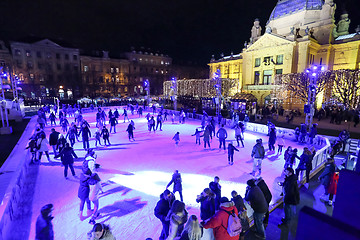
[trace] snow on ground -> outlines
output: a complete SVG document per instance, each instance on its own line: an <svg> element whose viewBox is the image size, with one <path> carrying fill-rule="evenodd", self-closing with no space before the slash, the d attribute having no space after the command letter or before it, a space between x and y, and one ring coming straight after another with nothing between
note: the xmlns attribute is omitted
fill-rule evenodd
<svg viewBox="0 0 360 240"><path fill-rule="evenodd" d="M195 214L199 216L199 207L195 199L215 176L219 176L222 187L222 195L231 198L230 191L235 190L243 196L246 188L246 181L251 178L252 164L250 154L256 139L262 136L264 147L267 151L267 136L251 132L245 132L245 148L239 147L239 152L235 152L234 165L230 166L227 162L227 151L220 150L218 140L213 137L210 150L195 144L195 137L191 136L200 125L200 120L189 120L184 124L172 124L169 119L163 126L163 131L148 132L146 119L130 114L129 118L134 120L136 130L134 131L135 141L129 141L126 130L128 122L124 123L121 117L117 126L117 133L110 136L111 146L97 148L97 162L101 164L99 171L105 193L100 197L100 217L96 220L110 225L115 236L119 239L144 239L149 238L158 239L161 229L161 222L154 216L153 211L161 193L165 190L166 185L171 179L172 173L176 168L182 175L184 201L190 214ZM42 206L49 203L54 203L53 220L55 239L86 239L86 234L93 227L88 223L90 216L81 222L78 216L80 201L77 196L78 186L78 179L71 176L69 171L69 180L65 180L60 160L50 163L43 157L38 176L32 210L33 210L30 239L34 239L36 219ZM273 201L279 198L281 189L276 183L283 179L280 177L284 164L283 155L279 156L274 153L267 152L267 158L263 161L262 170L262 176L267 183L273 195ZM77 142L74 147L79 159L74 163L76 174L80 175L82 162L85 152L82 148L82 142ZM87 113L83 115L91 125L92 137L95 132L95 113ZM285 140L286 146L290 145L299 149L300 156L303 147L289 140ZM176 146L172 138L176 131L180 132L180 144ZM228 129L228 136L227 143L234 141L234 130ZM48 137L51 127L47 125L46 130ZM95 142L92 138L89 146L94 147ZM57 131L61 132L60 126L56 126ZM86 215L86 205L83 213ZM68 118L71 123L73 118ZM176 194L178 200L180 195Z"/></svg>

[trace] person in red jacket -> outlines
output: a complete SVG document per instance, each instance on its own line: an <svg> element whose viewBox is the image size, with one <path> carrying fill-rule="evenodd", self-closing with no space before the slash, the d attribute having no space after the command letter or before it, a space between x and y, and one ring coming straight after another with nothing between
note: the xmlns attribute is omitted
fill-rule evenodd
<svg viewBox="0 0 360 240"><path fill-rule="evenodd" d="M333 199L334 195L336 195L337 190L337 186L339 179L339 172L335 172L331 177L330 182L328 189L328 193L330 194L329 197L328 205L331 206L333 205Z"/></svg>
<svg viewBox="0 0 360 240"><path fill-rule="evenodd" d="M212 216L209 220L204 223L205 222L202 222L202 226L206 229L212 228L213 230L214 236L216 240L238 240L240 236L231 237L228 233L227 231L229 215L226 211L230 212L234 211L236 216L237 214L238 216L238 211L232 201L229 201L227 197L222 197L220 201L220 210L216 212L214 216Z"/></svg>

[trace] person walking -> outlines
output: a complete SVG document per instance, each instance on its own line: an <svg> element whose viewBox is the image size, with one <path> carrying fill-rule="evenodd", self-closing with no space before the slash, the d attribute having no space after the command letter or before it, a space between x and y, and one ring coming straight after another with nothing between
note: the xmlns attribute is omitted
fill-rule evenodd
<svg viewBox="0 0 360 240"><path fill-rule="evenodd" d="M61 161L64 166L64 175L65 179L68 179L67 175L68 173L68 169L69 167L71 171L74 178L76 175L73 167L74 159L73 157L78 158L73 149L70 145L69 143L66 143L64 148L61 150L59 154L54 157L56 158L60 157L61 159Z"/></svg>
<svg viewBox="0 0 360 240"><path fill-rule="evenodd" d="M57 132L53 127L51 130L51 132L49 136L49 143L53 150L54 157L57 153L56 148L58 139L60 134L61 133Z"/></svg>
<svg viewBox="0 0 360 240"><path fill-rule="evenodd" d="M297 178L292 168L288 167L285 171L285 181L282 183L280 183L280 186L283 186L284 204L284 208L285 218L282 219L282 223L277 226L281 227L288 227L294 217L296 213L296 205L298 205L300 201L300 195L297 182Z"/></svg>
<svg viewBox="0 0 360 240"><path fill-rule="evenodd" d="M56 127L56 117L54 113L55 112L51 112L51 115L50 113L49 118L51 122L51 126L53 126L53 123Z"/></svg>
<svg viewBox="0 0 360 240"><path fill-rule="evenodd" d="M214 194L215 192L215 209L218 210L220 205L221 193L221 185L219 184L220 180L221 179L217 176L215 176L213 181L209 183L209 187Z"/></svg>
<svg viewBox="0 0 360 240"><path fill-rule="evenodd" d="M254 179L251 179L247 181L247 187L245 196L245 200L249 202L251 206L254 211L253 215L255 228L256 230L256 237L260 238L261 239L266 239L264 224L263 222L265 214L268 210L268 205L264 195L260 188L256 185Z"/></svg>
<svg viewBox="0 0 360 240"><path fill-rule="evenodd" d="M172 184L174 184L173 187L173 194L175 195L176 192L179 192L180 198L183 203L182 186L182 182L181 175L178 170L175 170L172 176L172 177L171 181L167 184L166 189Z"/></svg>
<svg viewBox="0 0 360 240"><path fill-rule="evenodd" d="M54 234L52 221L54 217L52 216L53 208L53 204L47 204L41 208L40 214L37 219L36 222L36 229L35 240L54 240Z"/></svg>
<svg viewBox="0 0 360 240"><path fill-rule="evenodd" d="M203 235L203 231L199 223L198 219L195 215L191 215L186 224L179 240L199 240L201 239Z"/></svg>
<svg viewBox="0 0 360 240"><path fill-rule="evenodd" d="M216 137L219 138L219 142L220 142L219 148L221 149L221 148L223 144L224 150L226 150L225 141L227 137L227 132L224 127L224 124L222 124L220 129L217 132Z"/></svg>
<svg viewBox="0 0 360 240"><path fill-rule="evenodd" d="M237 148L232 145L232 143L229 143L228 146L228 163L229 165L233 165L233 161L234 151L240 151Z"/></svg>
<svg viewBox="0 0 360 240"><path fill-rule="evenodd" d="M228 225L229 216L232 215L238 215L238 211L235 206L233 202L228 200L228 198L224 197L222 197L220 203L220 210L215 213L215 215L210 218L207 222L201 222L202 226L206 229L212 228L213 230L214 236L216 240L238 240L240 235L231 237L227 231Z"/></svg>
<svg viewBox="0 0 360 240"><path fill-rule="evenodd" d="M53 162L50 159L48 145L49 143L45 136L45 135L42 134L40 138L37 141L37 150L39 153L38 161L40 162L41 160L41 158L44 151L46 155L49 162Z"/></svg>
<svg viewBox="0 0 360 240"><path fill-rule="evenodd" d="M182 201L176 200L173 203L171 208L166 218L170 223L169 232L169 236L165 239L168 240L172 240L180 236L184 228L184 224L185 224L188 218L188 213L185 208L185 204Z"/></svg>
<svg viewBox="0 0 360 240"><path fill-rule="evenodd" d="M259 175L258 173L259 177L261 174L261 168L262 162L264 158L265 154L265 150L262 144L262 139L257 139L255 144L252 150L251 156L253 159L253 170L250 174L254 176L256 175L254 174L258 171Z"/></svg>
<svg viewBox="0 0 360 240"><path fill-rule="evenodd" d="M160 195L160 200L158 201L154 211L155 216L161 221L162 225L162 229L161 234L159 240L165 240L169 235L169 233L170 221L166 218L168 214L175 199L174 195L167 189Z"/></svg>

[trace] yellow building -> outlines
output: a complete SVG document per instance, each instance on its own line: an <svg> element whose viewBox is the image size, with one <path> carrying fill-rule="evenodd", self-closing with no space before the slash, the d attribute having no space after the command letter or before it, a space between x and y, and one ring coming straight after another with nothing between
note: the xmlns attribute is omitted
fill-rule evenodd
<svg viewBox="0 0 360 240"><path fill-rule="evenodd" d="M335 25L334 15L336 6L331 0L321 1L323 0L282 0L277 3L267 23L265 33L262 32L259 20L255 19L251 32L250 42L245 47L240 54L223 57L217 60L213 58L209 64L210 70L210 78L220 68L221 78L237 79L240 92L253 94L261 105L274 98L272 94L273 90L280 87L274 84L275 74L282 74L303 72L313 64L324 65L327 70L352 69L358 69L360 61L360 33L349 34L348 29L350 21L346 13L341 16L341 20ZM295 99L288 95L285 104L287 108L301 107L304 103L299 99Z"/></svg>

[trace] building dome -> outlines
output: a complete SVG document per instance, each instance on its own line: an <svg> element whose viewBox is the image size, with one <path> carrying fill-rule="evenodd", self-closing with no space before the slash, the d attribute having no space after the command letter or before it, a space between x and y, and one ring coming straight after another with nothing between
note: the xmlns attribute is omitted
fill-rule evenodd
<svg viewBox="0 0 360 240"><path fill-rule="evenodd" d="M269 21L288 15L306 10L321 10L323 5L324 4L322 0L279 0L277 4L272 12L270 16Z"/></svg>

